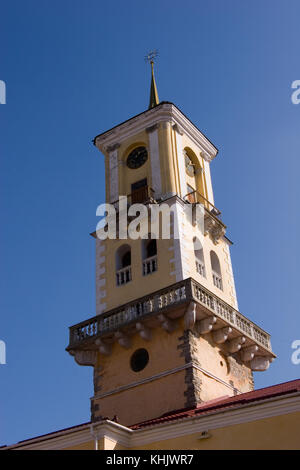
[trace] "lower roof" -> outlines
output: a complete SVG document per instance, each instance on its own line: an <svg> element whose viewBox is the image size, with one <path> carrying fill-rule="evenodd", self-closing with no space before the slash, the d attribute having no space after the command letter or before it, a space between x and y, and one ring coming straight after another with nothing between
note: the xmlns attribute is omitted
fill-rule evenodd
<svg viewBox="0 0 300 470"><path fill-rule="evenodd" d="M133 431L141 429L149 426L153 426L190 417L196 417L230 409L241 408L250 404L253 402L257 402L272 398L284 396L295 393L300 392L300 379L291 381L271 386L234 396L224 396L202 403L195 407L182 409L169 412L156 418L147 420L127 427ZM79 431L86 428L93 423L87 422L81 424L61 429L57 431L32 438L20 441L16 444L11 446L0 446L0 449L4 450L11 447L17 447L24 444L53 439L61 435ZM103 418L103 422L108 421L113 422L107 418Z"/></svg>

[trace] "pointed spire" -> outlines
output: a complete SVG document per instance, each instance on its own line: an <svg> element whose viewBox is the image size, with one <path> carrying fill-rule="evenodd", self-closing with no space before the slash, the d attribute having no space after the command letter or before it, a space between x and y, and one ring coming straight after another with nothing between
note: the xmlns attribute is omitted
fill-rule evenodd
<svg viewBox="0 0 300 470"><path fill-rule="evenodd" d="M157 89L155 80L154 71L154 63L152 59L150 63L151 65L151 78L150 97L149 108L147 109L150 109L154 107L159 104L159 101Z"/></svg>
<svg viewBox="0 0 300 470"><path fill-rule="evenodd" d="M158 56L158 52L157 50L153 50L148 53L145 57L145 61L150 63L151 65L151 79L150 96L150 100L148 109L150 109L158 105L159 103L158 93L157 90L154 73L154 59Z"/></svg>

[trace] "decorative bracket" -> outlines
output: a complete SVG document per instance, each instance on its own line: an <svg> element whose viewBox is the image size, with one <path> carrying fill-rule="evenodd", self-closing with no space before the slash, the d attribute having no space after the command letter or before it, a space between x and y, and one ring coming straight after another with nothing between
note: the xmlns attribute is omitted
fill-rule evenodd
<svg viewBox="0 0 300 470"><path fill-rule="evenodd" d="M158 314L158 318L161 323L162 328L169 333L173 332L176 328L176 322L173 321L167 318L164 314L160 314L159 316Z"/></svg>
<svg viewBox="0 0 300 470"><path fill-rule="evenodd" d="M150 329L146 327L145 326L145 325L140 322L137 322L136 325L137 330L138 330L140 335L144 340L149 341L152 339L152 333Z"/></svg>
<svg viewBox="0 0 300 470"><path fill-rule="evenodd" d="M246 340L245 337L241 336L233 339L229 342L228 347L229 352L232 353L239 351Z"/></svg>
<svg viewBox="0 0 300 470"><path fill-rule="evenodd" d="M125 349L129 349L131 346L131 341L129 337L122 332L121 331L117 331L115 334L115 336L121 346L125 348Z"/></svg>
<svg viewBox="0 0 300 470"><path fill-rule="evenodd" d="M258 350L258 346L256 345L251 345L251 346L244 348L241 350L241 354L242 360L246 362L250 361L254 358L255 354Z"/></svg>
<svg viewBox="0 0 300 470"><path fill-rule="evenodd" d="M111 353L112 348L110 344L105 343L105 342L98 338L95 342L96 345L99 346L99 352L104 355L110 355Z"/></svg>
<svg viewBox="0 0 300 470"><path fill-rule="evenodd" d="M197 304L194 302L190 302L190 303L185 313L184 320L185 328L187 329L191 329L194 327L196 320L196 308Z"/></svg>
<svg viewBox="0 0 300 470"><path fill-rule="evenodd" d="M232 328L230 327L224 327L213 332L213 339L217 344L221 344L225 342L228 338L229 334L232 332Z"/></svg>
<svg viewBox="0 0 300 470"><path fill-rule="evenodd" d="M97 351L91 350L81 350L77 351L71 350L69 352L74 358L77 364L85 366L95 366L97 361Z"/></svg>
<svg viewBox="0 0 300 470"><path fill-rule="evenodd" d="M251 370L256 371L264 371L268 369L271 362L272 362L272 358L268 357L260 356L256 356L250 361Z"/></svg>
<svg viewBox="0 0 300 470"><path fill-rule="evenodd" d="M211 316L204 319L199 322L199 330L200 334L206 334L210 332L213 329L213 325L216 323L216 319L217 320L215 316Z"/></svg>

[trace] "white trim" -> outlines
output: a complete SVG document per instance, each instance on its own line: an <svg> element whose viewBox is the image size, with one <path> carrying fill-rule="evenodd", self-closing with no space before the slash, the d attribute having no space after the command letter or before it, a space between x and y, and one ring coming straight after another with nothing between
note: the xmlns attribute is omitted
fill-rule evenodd
<svg viewBox="0 0 300 470"><path fill-rule="evenodd" d="M118 177L119 179L118 170L118 148L115 149L109 153L109 160L110 182L110 201L111 203L117 201L119 196L119 184Z"/></svg>
<svg viewBox="0 0 300 470"><path fill-rule="evenodd" d="M183 198L187 193L186 172L184 155L183 152L182 137L179 132L175 132L176 148L178 167L179 172L180 192L180 196Z"/></svg>
<svg viewBox="0 0 300 470"><path fill-rule="evenodd" d="M206 183L207 193L207 198L210 203L214 205L214 198L212 184L210 169L210 165L208 161L204 159L204 175Z"/></svg>
<svg viewBox="0 0 300 470"><path fill-rule="evenodd" d="M160 157L159 152L158 130L154 129L154 131L148 132L149 140L150 160L151 166L152 182L152 186L154 193L155 198L160 198L162 192L161 177Z"/></svg>
<svg viewBox="0 0 300 470"><path fill-rule="evenodd" d="M205 159L209 161L213 159L217 154L217 150L214 146L188 118L172 103L164 103L123 123L108 131L100 135L95 138L95 144L102 152L107 150L108 147L116 142L120 143L142 131L146 128L163 122L168 122L171 124L177 124L181 129L199 148L202 152Z"/></svg>

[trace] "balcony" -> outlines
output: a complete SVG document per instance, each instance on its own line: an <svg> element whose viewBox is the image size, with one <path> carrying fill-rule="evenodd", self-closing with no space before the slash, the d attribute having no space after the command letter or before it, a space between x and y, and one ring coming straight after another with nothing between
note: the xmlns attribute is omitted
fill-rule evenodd
<svg viewBox="0 0 300 470"><path fill-rule="evenodd" d="M246 362L251 360L258 355L258 359L269 363L275 357L271 350L270 335L256 325L232 307L193 279L189 278L170 286L77 324L70 327L70 336L67 351L74 355L84 352L90 353L98 350L104 354L108 354L112 343L117 340L121 345L130 344L130 337L136 333L145 338L153 328L161 327L170 332L177 328L177 320L184 316L186 328L197 328L200 333L204 335L210 332L216 343L223 344L228 353L240 351L241 359Z"/></svg>
<svg viewBox="0 0 300 470"><path fill-rule="evenodd" d="M199 260L196 259L196 269L197 273L201 275L202 277L206 277L205 268L205 266L203 262Z"/></svg>
<svg viewBox="0 0 300 470"><path fill-rule="evenodd" d="M213 271L212 272L213 282L216 287L221 290L223 290L222 281L222 280L221 276L217 273Z"/></svg>
<svg viewBox="0 0 300 470"><path fill-rule="evenodd" d="M154 272L157 271L157 255L154 255L154 256L147 258L144 260L143 261L143 275L145 276Z"/></svg>
<svg viewBox="0 0 300 470"><path fill-rule="evenodd" d="M156 192L149 186L144 186L135 190L131 193L127 195L127 206L129 207L130 205L139 203L140 204L145 204L154 203L156 202L154 194ZM119 210L119 200L112 202L116 210Z"/></svg>
<svg viewBox="0 0 300 470"><path fill-rule="evenodd" d="M128 266L118 270L116 273L116 280L117 286L119 286L127 283L131 281L132 279L131 270L131 266Z"/></svg>
<svg viewBox="0 0 300 470"><path fill-rule="evenodd" d="M211 203L202 195L197 191L192 191L184 196L185 202L191 204L201 204L204 208L205 211L204 216L204 234L210 234L211 237L214 243L217 244L220 238L225 235L226 229L226 225L222 222L221 217L221 212Z"/></svg>

